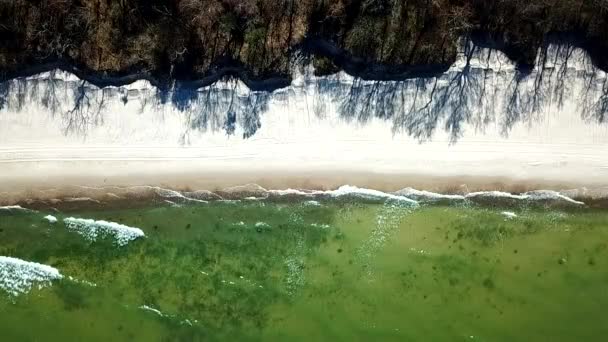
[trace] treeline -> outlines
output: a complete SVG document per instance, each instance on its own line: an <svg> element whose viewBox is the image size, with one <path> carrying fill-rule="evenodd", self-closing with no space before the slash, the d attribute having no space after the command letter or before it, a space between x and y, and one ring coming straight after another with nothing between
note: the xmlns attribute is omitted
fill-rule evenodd
<svg viewBox="0 0 608 342"><path fill-rule="evenodd" d="M341 67L337 54L354 58L371 68L375 65L390 67L449 65L454 61L459 38L465 36L502 50L523 67L533 64L538 50L552 34L566 35L590 52L596 64L608 70L608 0L0 0L0 72L7 76L29 67L58 62L69 63L83 70L110 75L144 72L157 79L195 79L225 68L244 69L252 79L289 75L293 62L301 58L311 58L319 73L333 72ZM332 49L322 48L314 42L321 42Z"/></svg>

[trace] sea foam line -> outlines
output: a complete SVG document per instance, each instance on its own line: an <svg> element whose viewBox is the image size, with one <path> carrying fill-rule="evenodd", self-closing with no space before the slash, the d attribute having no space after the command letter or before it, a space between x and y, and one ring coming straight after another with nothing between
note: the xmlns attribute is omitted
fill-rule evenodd
<svg viewBox="0 0 608 342"><path fill-rule="evenodd" d="M321 191L319 190L305 191L296 189L274 190L267 190L267 192L274 195L283 196L293 195L307 197L316 197L326 195L335 198L339 198L349 196L360 197L358 198L377 200L392 200L413 205L418 205L417 201L401 195L388 193L377 190L370 189L349 185L344 185L334 190Z"/></svg>
<svg viewBox="0 0 608 342"><path fill-rule="evenodd" d="M465 196L462 195L444 194L423 190L419 190L409 187L398 191L394 194L417 200L464 200Z"/></svg>
<svg viewBox="0 0 608 342"><path fill-rule="evenodd" d="M578 201L552 190L534 190L518 195L505 192L495 191L489 191L475 192L465 195L465 199L480 198L478 197L487 198L504 198L518 200L538 201L553 200L559 200L567 202L572 204L579 205L585 205L585 202Z"/></svg>
<svg viewBox="0 0 608 342"><path fill-rule="evenodd" d="M55 224L58 220L55 216L51 215L46 215L46 216L42 218L52 224Z"/></svg>
<svg viewBox="0 0 608 342"><path fill-rule="evenodd" d="M229 203L238 203L237 198L262 200L275 197L298 197L304 199L306 205L319 205L318 199L349 197L357 197L362 199L381 200L393 200L415 206L421 202L448 201L467 201L501 199L542 202L543 201L559 201L575 205L585 205L585 203L574 199L563 192L550 190L536 190L518 194L500 191L480 191L458 194L440 193L424 190L420 190L409 187L393 192L388 192L349 185L345 185L333 190L281 189L266 189L256 184L247 184L247 185L232 187L217 191L202 190L186 192L150 186L141 186L120 188L116 187L107 187L115 190L118 189L138 191L143 190L148 190L159 196L172 205L177 205L188 202L203 203L210 201L221 201ZM31 212L30 209L23 208L18 205L0 207L0 212L14 213L21 212ZM97 190L106 188L91 188ZM229 196L225 199L223 195Z"/></svg>
<svg viewBox="0 0 608 342"><path fill-rule="evenodd" d="M63 275L56 269L50 266L33 262L26 261L12 257L0 256L0 288L12 296L16 296L28 293L35 284L40 288L50 285L51 280L63 279Z"/></svg>
<svg viewBox="0 0 608 342"><path fill-rule="evenodd" d="M454 201L473 200L478 198L501 199L509 199L525 201L546 201L550 200L567 202L571 204L580 205L585 205L585 203L580 201L575 200L556 191L550 190L535 190L520 194L515 194L499 191L481 191L464 194L444 194L423 190L419 190L409 187L392 193L388 193L377 190L369 189L348 185L344 185L337 189L328 191L289 189L281 190L265 190L269 194L277 196L299 196L309 198L316 198L320 196L326 195L336 198L347 196L353 196L368 199L379 199L394 200L415 205L419 204L419 201L434 201L445 200Z"/></svg>
<svg viewBox="0 0 608 342"><path fill-rule="evenodd" d="M119 246L123 246L136 239L145 237L144 233L141 229L124 225L118 223L101 220L97 221L90 219L86 219L69 217L64 219L64 223L66 224L67 228L73 230L90 241L95 241L99 235L105 234L113 236L116 240L116 242Z"/></svg>
<svg viewBox="0 0 608 342"><path fill-rule="evenodd" d="M144 311L150 312L162 318L169 319L176 319L177 315L168 314L164 313L158 309L148 305L142 305L138 308ZM187 318L179 321L180 325L186 325L193 326L193 323L196 324L199 322L195 319L191 320Z"/></svg>
<svg viewBox="0 0 608 342"><path fill-rule="evenodd" d="M0 206L0 212L10 212L8 213L15 212L35 212L35 211L30 209L24 208L19 205L10 205L8 206Z"/></svg>
<svg viewBox="0 0 608 342"><path fill-rule="evenodd" d="M454 201L463 200L472 200L480 198L497 199L508 199L524 201L538 201L549 200L564 201L573 204L580 205L584 205L584 202L577 201L556 191L550 190L535 190L520 194L515 194L499 191L484 191L472 192L464 195L448 194L444 194L410 188L406 188L396 192L394 194L418 200L424 200L428 201L441 200L450 200Z"/></svg>

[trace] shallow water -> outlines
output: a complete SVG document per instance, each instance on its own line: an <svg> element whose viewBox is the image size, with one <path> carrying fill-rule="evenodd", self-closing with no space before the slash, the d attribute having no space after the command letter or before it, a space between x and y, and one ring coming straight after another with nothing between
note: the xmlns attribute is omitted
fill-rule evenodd
<svg viewBox="0 0 608 342"><path fill-rule="evenodd" d="M508 208L467 205L414 207L403 202L366 203L360 200L345 199L337 201L305 202L239 201L177 206L160 205L134 209L61 213L33 212L0 212L0 254L52 266L64 277L16 296L0 289L0 328L4 340L98 341L295 340L401 340L558 341L603 340L608 333L604 309L608 303L608 224L608 212L582 208L558 210L520 205ZM147 235L121 246L113 234L100 234L91 241L65 225L63 219L70 217L102 220L140 229ZM43 218L49 213L59 220L53 224Z"/></svg>

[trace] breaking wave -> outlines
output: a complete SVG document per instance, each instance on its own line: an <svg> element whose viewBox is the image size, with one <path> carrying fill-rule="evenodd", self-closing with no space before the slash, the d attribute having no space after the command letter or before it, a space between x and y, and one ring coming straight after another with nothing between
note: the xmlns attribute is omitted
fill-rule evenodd
<svg viewBox="0 0 608 342"><path fill-rule="evenodd" d="M51 281L55 280L62 279L63 275L56 269L50 266L5 256L0 256L0 288L12 296L16 296L27 293L36 285L40 288L50 285Z"/></svg>
<svg viewBox="0 0 608 342"><path fill-rule="evenodd" d="M536 190L520 194L513 194L505 192L495 191L476 192L467 194L464 198L465 199L478 202L486 200L504 200L521 201L534 202L557 203L568 204L580 206L585 204L584 202L575 200L556 191L546 190Z"/></svg>
<svg viewBox="0 0 608 342"><path fill-rule="evenodd" d="M150 201L156 204L166 204L177 206L184 204L192 204L205 205L211 202L234 203L244 200L256 202L261 200L274 201L303 201L303 205L318 206L328 201L339 200L350 200L382 203L388 201L395 201L408 206L415 207L422 204L453 204L458 203L484 205L527 205L568 206L579 207L599 203L608 197L608 190L604 189L589 190L584 188L558 191L550 190L536 190L518 193L499 191L463 191L442 193L408 187L392 192L388 192L349 185L344 185L332 190L289 189L267 189L257 184L248 184L211 191L207 190L183 191L151 186L117 187L77 187L70 191L70 195L75 193L79 195L86 194L91 201L79 203L79 206L91 206L96 207L123 201L127 205L144 201ZM35 208L61 208L63 204L72 208L74 203L64 198L73 198L64 193L46 191L40 193L49 199L29 199L15 203L26 205L35 204ZM18 205L0 206L0 215L34 212ZM107 223L102 225L109 228L113 223ZM68 219L68 223L77 223Z"/></svg>
<svg viewBox="0 0 608 342"><path fill-rule="evenodd" d="M33 210L22 207L19 205L10 205L8 206L0 206L0 214L10 214L25 213L34 212Z"/></svg>
<svg viewBox="0 0 608 342"><path fill-rule="evenodd" d="M286 189L282 190L266 189L256 184L249 184L241 186L228 188L215 193L210 192L215 199L243 199L247 198L266 199L284 199L289 198L306 200L305 204L314 205L319 205L321 200L340 199L347 198L374 201L384 201L391 200L412 206L416 206L422 203L442 201L447 201L451 202L464 201L480 204L487 204L493 201L500 201L506 199L521 202L548 204L560 204L581 206L586 203L571 198L557 191L549 190L535 190L519 194L497 191L483 191L460 194L446 194L414 189L409 187L395 192L386 192L349 185L345 185L333 190ZM178 193L189 200L193 200L186 196L192 192ZM212 200L211 195L207 195L208 200Z"/></svg>
<svg viewBox="0 0 608 342"><path fill-rule="evenodd" d="M55 224L58 220L55 216L51 215L46 215L46 216L42 218L51 224Z"/></svg>
<svg viewBox="0 0 608 342"><path fill-rule="evenodd" d="M92 242L96 241L100 235L108 235L114 238L118 246L124 246L136 239L145 237L144 232L140 229L116 223L101 220L97 221L90 219L75 218L72 217L63 219L67 228L74 231L88 240Z"/></svg>

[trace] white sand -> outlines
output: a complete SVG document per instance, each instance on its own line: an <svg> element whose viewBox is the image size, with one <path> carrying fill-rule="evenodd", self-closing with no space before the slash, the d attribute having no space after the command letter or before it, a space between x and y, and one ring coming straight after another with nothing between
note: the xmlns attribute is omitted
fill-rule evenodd
<svg viewBox="0 0 608 342"><path fill-rule="evenodd" d="M535 189L576 190L579 196L608 186L608 125L581 118L589 111L582 109L579 99L590 74L602 81L607 75L590 67L587 57L576 52L577 59L567 64L568 88L561 107L552 91L542 106L512 127L505 136L504 117L483 117L495 108L501 108L513 75L513 66L502 54L494 52L487 64L483 54L472 62L488 83L483 89L489 101L465 103L475 116L462 124L462 136L455 144L446 130L447 118L437 122L431 141L422 142L395 127L395 122L372 118L365 124L346 121L338 114L340 103L319 86L321 80L299 76L290 87L271 94L267 109L260 117L261 128L250 139L242 139L243 127L238 116L235 135L192 129L204 99L183 113L170 105L155 102L154 89L142 80L120 89L110 88L104 92L92 87L88 98L91 110L72 116L73 99L67 95L79 82L65 73L55 74L54 91L60 109L53 113L30 95L22 106L11 106L0 113L0 197L13 199L32 197L41 190L62 189L67 185L108 186L150 185L176 189L213 190L246 183L256 183L271 189L303 188L316 189L334 189L343 184L388 191L410 187L421 190L472 192L476 190L501 190L522 192ZM29 80L28 87L39 87L37 98L49 93L49 85L42 75ZM340 74L326 79L341 85L353 84L354 80L345 74ZM463 67L461 61L438 83L445 83ZM535 79L533 74L521 86L523 94L529 93ZM470 77L466 89L471 89L479 79ZM241 83L236 90L242 96L249 94ZM414 98L413 90L407 88L403 93L408 98ZM220 83L216 87L233 88L231 83ZM223 126L225 118L220 116L216 125ZM124 105L121 93L130 100ZM424 96L434 96L429 89ZM374 102L371 110L381 105Z"/></svg>

